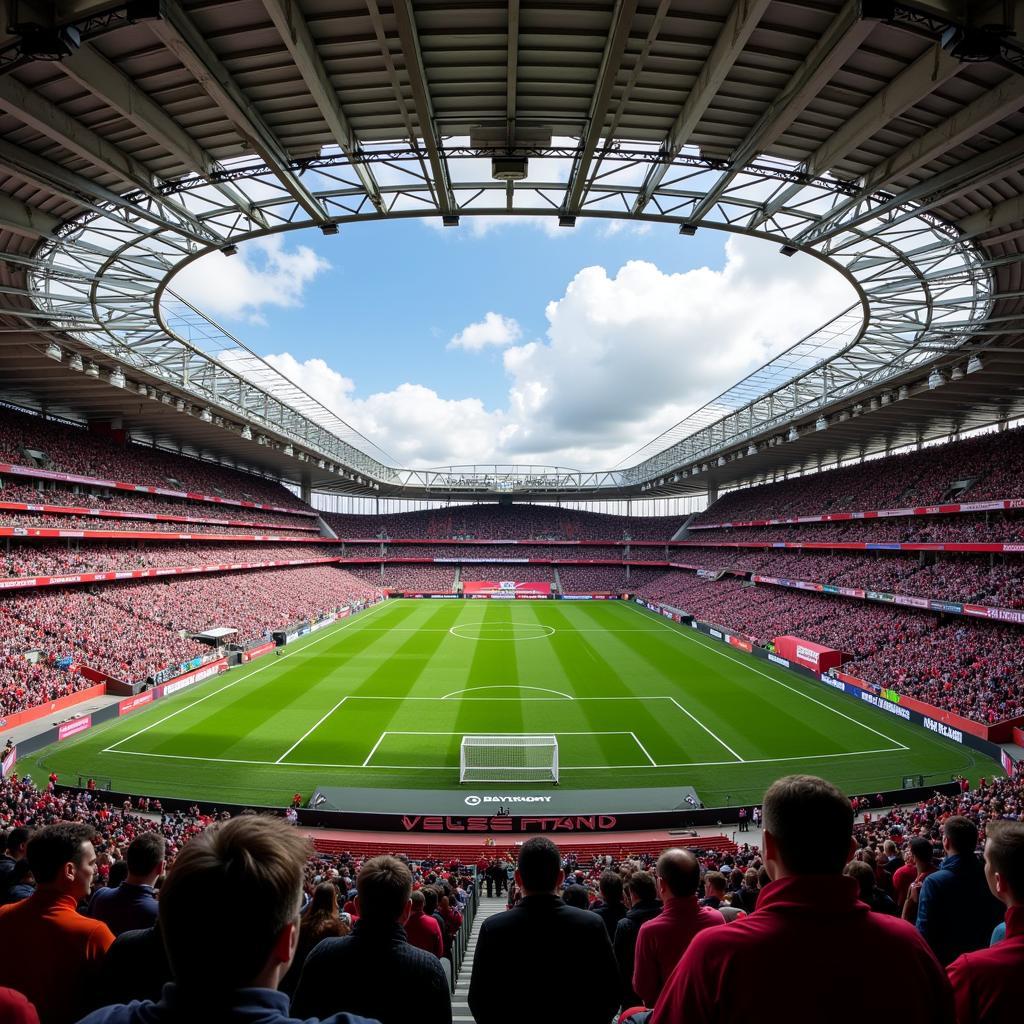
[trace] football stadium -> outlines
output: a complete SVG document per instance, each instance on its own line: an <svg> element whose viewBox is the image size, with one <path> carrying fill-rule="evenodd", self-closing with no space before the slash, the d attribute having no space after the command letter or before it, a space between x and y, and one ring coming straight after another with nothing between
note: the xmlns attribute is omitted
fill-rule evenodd
<svg viewBox="0 0 1024 1024"><path fill-rule="evenodd" d="M179 1021L517 1024L530 1018L586 1024L736 1024L776 1011L794 1024L857 1021L881 1008L906 1023L999 1024L1018 1018L1024 962L1024 0L495 0L0 0L0 1024L156 1024Z"/></svg>

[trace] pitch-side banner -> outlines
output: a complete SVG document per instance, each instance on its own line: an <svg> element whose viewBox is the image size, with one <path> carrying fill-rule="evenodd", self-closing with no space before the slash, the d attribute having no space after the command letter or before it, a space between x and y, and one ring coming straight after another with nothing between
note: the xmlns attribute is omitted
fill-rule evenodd
<svg viewBox="0 0 1024 1024"><path fill-rule="evenodd" d="M549 597L551 593L551 584L547 582L487 581L468 581L463 583L464 593L468 596L480 596L504 598L531 597Z"/></svg>

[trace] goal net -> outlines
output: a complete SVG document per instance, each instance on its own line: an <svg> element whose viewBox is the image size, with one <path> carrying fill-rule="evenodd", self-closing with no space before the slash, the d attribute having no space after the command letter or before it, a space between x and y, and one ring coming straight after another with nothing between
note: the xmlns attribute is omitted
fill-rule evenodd
<svg viewBox="0 0 1024 1024"><path fill-rule="evenodd" d="M460 749L460 784L474 782L549 782L557 784L559 779L558 743L555 735L467 735L462 738Z"/></svg>

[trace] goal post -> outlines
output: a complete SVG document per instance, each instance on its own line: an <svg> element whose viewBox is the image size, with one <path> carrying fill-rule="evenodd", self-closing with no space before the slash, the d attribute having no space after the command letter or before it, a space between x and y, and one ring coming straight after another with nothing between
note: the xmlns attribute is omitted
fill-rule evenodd
<svg viewBox="0 0 1024 1024"><path fill-rule="evenodd" d="M463 735L460 746L460 784L479 782L549 782L557 785L559 780L558 744L555 735L509 734L487 735Z"/></svg>

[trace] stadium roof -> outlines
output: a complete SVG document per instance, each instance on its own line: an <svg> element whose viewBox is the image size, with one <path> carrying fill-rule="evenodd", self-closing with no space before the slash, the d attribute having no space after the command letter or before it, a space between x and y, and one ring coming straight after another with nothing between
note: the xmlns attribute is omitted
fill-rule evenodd
<svg viewBox="0 0 1024 1024"><path fill-rule="evenodd" d="M134 435L208 454L323 488L415 497L618 495L679 493L978 426L1024 414L1024 114L1023 0L565 0L555 3L401 0L136 0L129 2L7 0L0 40L0 397L76 418L118 418ZM537 467L457 467L407 471L173 292L174 274L188 262L260 234L316 226L328 234L352 221L434 215L454 227L462 217L493 216L620 217L676 223L684 234L713 228L756 234L826 260L855 286L860 303L645 447L630 465L598 474Z"/></svg>

